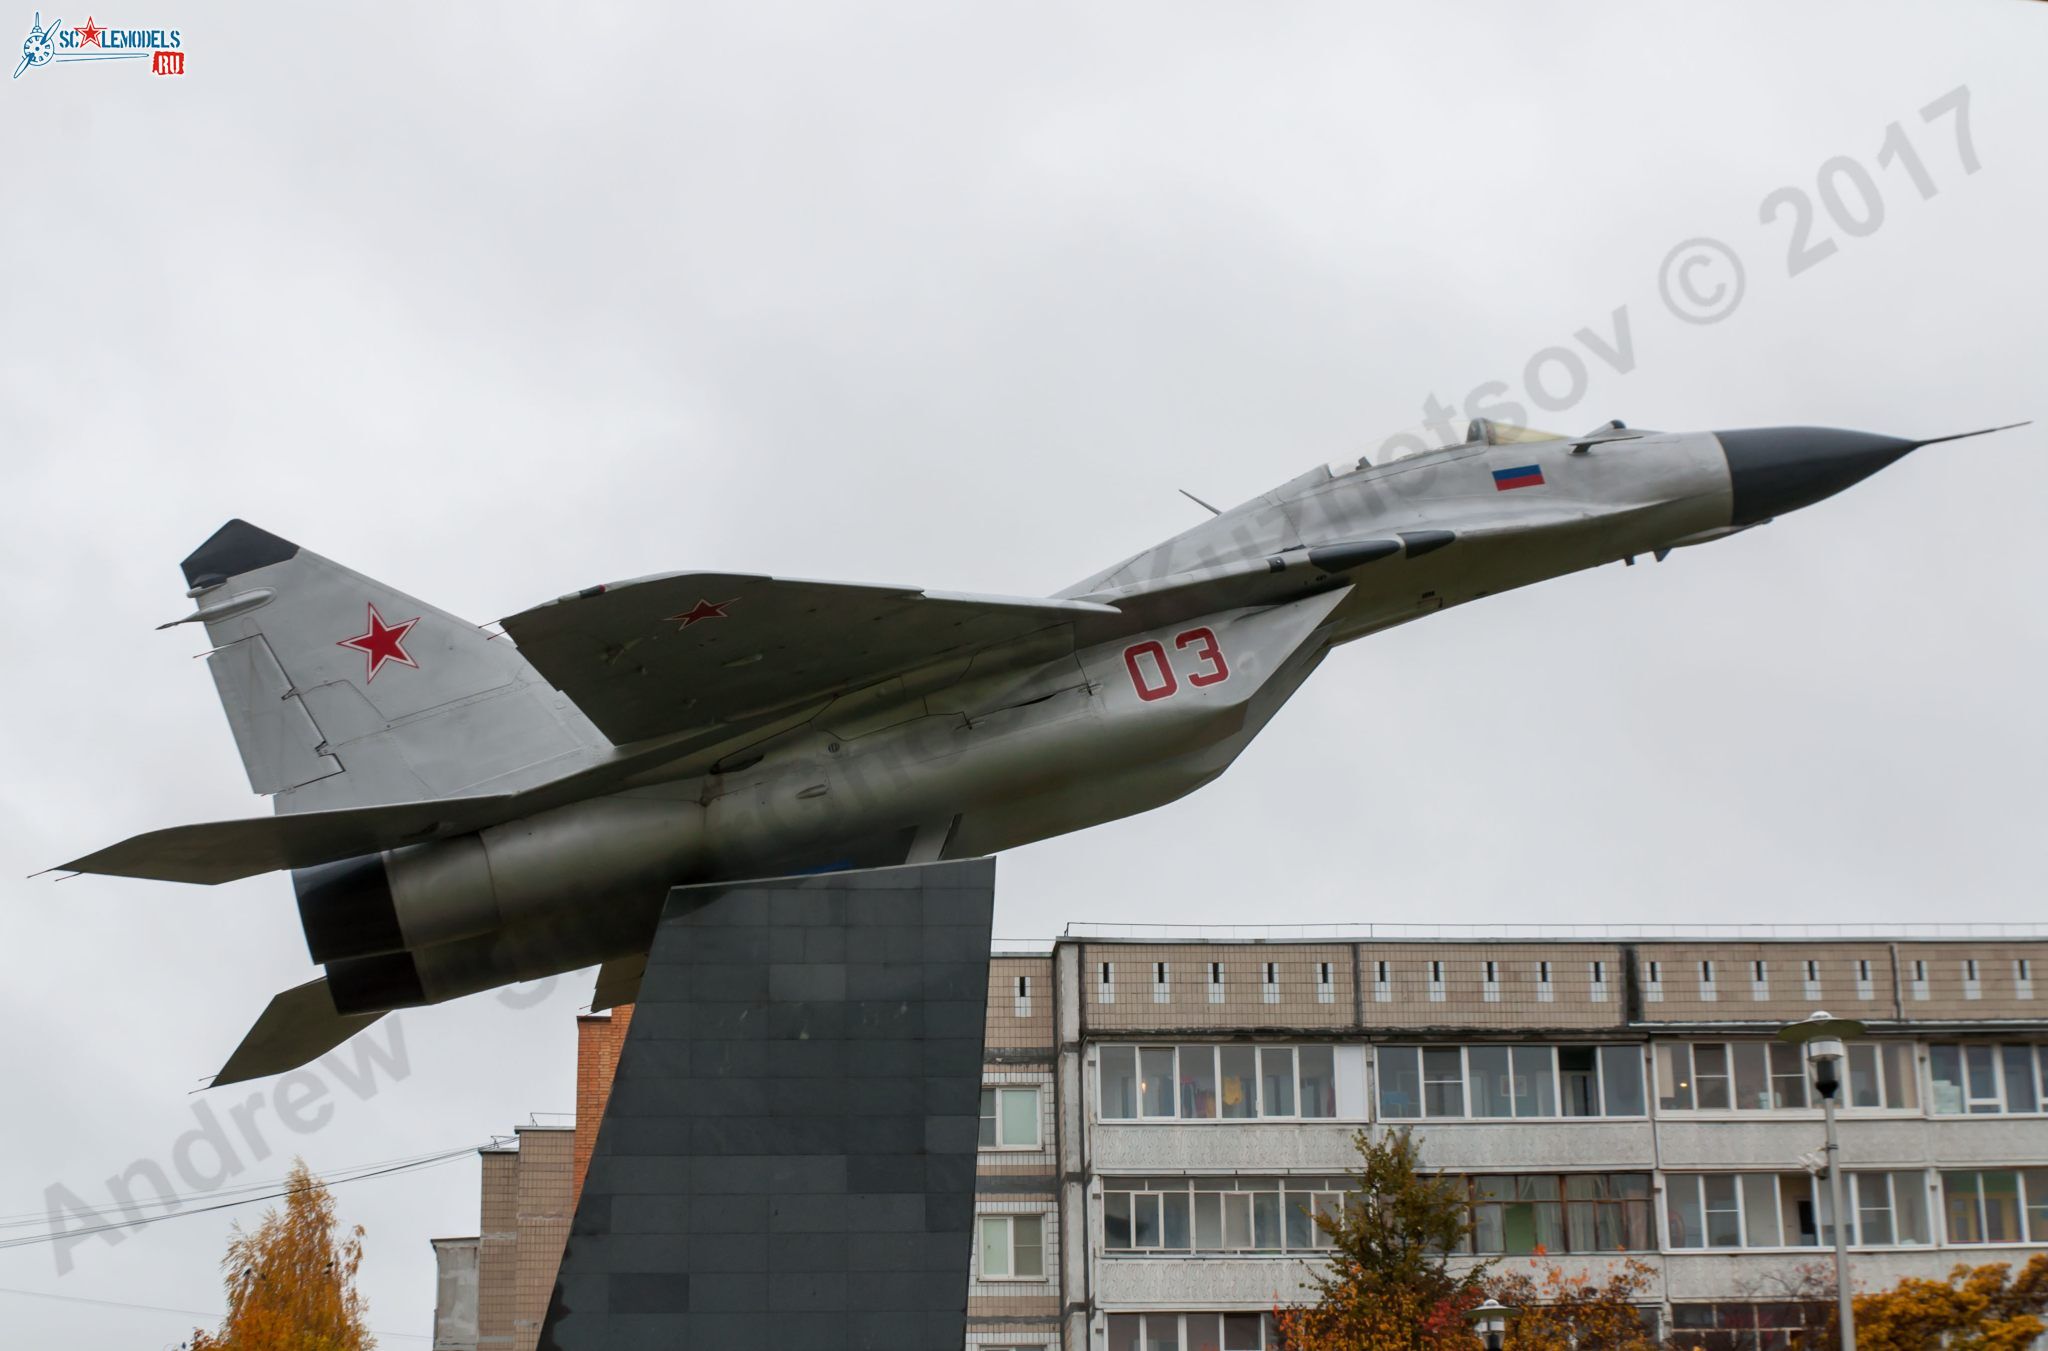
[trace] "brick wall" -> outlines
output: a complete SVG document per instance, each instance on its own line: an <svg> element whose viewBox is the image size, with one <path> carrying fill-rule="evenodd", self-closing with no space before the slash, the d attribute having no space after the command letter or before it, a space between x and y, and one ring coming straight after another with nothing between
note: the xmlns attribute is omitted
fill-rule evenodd
<svg viewBox="0 0 2048 1351"><path fill-rule="evenodd" d="M575 1124L572 1157L571 1210L580 1198L603 1112L607 1104L620 1053L630 1025L633 1007L626 1003L606 1013L579 1015L576 1078Z"/></svg>

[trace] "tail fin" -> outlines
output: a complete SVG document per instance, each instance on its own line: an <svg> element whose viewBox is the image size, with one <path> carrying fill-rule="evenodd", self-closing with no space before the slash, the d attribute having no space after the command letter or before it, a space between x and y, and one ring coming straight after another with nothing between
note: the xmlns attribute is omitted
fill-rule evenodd
<svg viewBox="0 0 2048 1351"><path fill-rule="evenodd" d="M176 623L203 622L214 649L207 660L255 793L275 795L280 813L525 789L581 767L603 741L568 701L551 691L509 641L495 641L477 627L240 520L229 521L182 564L197 611Z"/></svg>

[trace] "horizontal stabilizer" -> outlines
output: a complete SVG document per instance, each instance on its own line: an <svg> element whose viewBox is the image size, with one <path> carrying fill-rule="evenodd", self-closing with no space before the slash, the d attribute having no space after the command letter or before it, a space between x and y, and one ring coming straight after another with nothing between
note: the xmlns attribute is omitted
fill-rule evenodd
<svg viewBox="0 0 2048 1351"><path fill-rule="evenodd" d="M191 824L146 832L63 865L65 871L214 885L271 871L303 868L466 832L504 819L516 797L487 795Z"/></svg>
<svg viewBox="0 0 2048 1351"><path fill-rule="evenodd" d="M308 1064L375 1022L382 1013L342 1014L336 1012L324 977L276 995L212 1082L214 1088L281 1073Z"/></svg>

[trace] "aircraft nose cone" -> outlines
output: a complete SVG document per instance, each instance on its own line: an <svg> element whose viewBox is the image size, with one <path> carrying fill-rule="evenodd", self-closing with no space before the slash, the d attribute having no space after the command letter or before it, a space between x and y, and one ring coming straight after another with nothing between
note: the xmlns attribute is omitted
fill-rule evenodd
<svg viewBox="0 0 2048 1351"><path fill-rule="evenodd" d="M1733 496L1732 525L1751 525L1812 504L1833 495L1876 473L1925 443L1869 433L1822 427L1779 427L1715 432L1728 463Z"/></svg>

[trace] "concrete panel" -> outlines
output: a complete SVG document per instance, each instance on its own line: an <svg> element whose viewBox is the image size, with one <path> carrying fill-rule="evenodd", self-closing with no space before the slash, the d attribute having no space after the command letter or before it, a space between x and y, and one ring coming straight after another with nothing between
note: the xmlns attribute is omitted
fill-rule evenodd
<svg viewBox="0 0 2048 1351"><path fill-rule="evenodd" d="M774 1347L778 1351L925 1348L955 1351L964 1344L994 867L987 859L672 891L651 952L539 1344L541 1351Z"/></svg>
<svg viewBox="0 0 2048 1351"><path fill-rule="evenodd" d="M1221 1309L1268 1310L1277 1305L1313 1301L1314 1291L1307 1279L1308 1263L1300 1256L1259 1258L1105 1258L1098 1263L1097 1303L1105 1310L1174 1309Z"/></svg>
<svg viewBox="0 0 2048 1351"><path fill-rule="evenodd" d="M1800 1156L1823 1146L1825 1129L1820 1113L1805 1113L1783 1119L1726 1118L1692 1121L1664 1118L1659 1125L1661 1156L1665 1169L1748 1167L1773 1171L1797 1169ZM1851 1167L1922 1165L1931 1158L1928 1122L1916 1119L1843 1119L1839 1127L1844 1162Z"/></svg>
<svg viewBox="0 0 2048 1351"><path fill-rule="evenodd" d="M1823 1262L1831 1271L1832 1249L1805 1248L1790 1252L1671 1255L1662 1258L1669 1298L1675 1301L1771 1298L1775 1292L1797 1287L1801 1267ZM1941 1280L1960 1262L1975 1264L2005 1262L2022 1266L2039 1249L1981 1248L1850 1250L1852 1281L1862 1290L1882 1290L1909 1276Z"/></svg>

